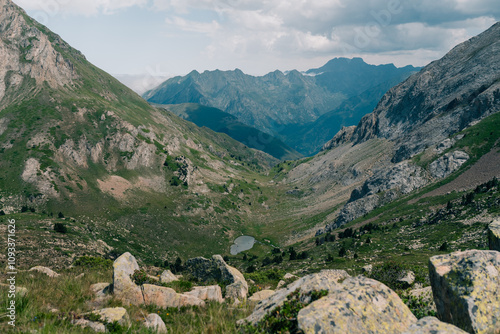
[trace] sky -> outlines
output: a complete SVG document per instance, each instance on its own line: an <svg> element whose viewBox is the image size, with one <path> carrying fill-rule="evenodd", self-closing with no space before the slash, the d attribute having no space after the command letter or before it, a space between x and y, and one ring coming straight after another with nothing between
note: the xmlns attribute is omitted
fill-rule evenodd
<svg viewBox="0 0 500 334"><path fill-rule="evenodd" d="M184 75L194 70L232 70L236 68L253 75L262 75L277 69L283 71L296 69L300 71L320 67L334 57L362 57L367 63L423 66L441 57L454 46L487 29L500 19L500 6L497 0L259 0L13 0L38 21L48 27L81 52L93 63L107 72L129 81L136 90L145 90L174 75Z"/></svg>

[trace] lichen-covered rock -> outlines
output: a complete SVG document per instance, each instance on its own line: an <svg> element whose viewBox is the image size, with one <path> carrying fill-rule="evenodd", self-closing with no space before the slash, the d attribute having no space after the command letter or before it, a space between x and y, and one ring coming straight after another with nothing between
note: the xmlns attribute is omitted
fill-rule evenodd
<svg viewBox="0 0 500 334"><path fill-rule="evenodd" d="M163 308L172 307L195 306L205 306L204 301L196 297L188 295L178 293L174 290L170 288L148 284L143 284L144 304L147 305L155 305Z"/></svg>
<svg viewBox="0 0 500 334"><path fill-rule="evenodd" d="M101 333L105 333L106 331L105 325L99 322L95 322L84 319L78 319L74 321L73 322L74 325L79 326L83 328L89 328L93 330L95 332Z"/></svg>
<svg viewBox="0 0 500 334"><path fill-rule="evenodd" d="M500 252L495 251L470 250L446 255L433 256L429 262L429 274L438 315L441 320L453 324L470 333L491 333L500 330Z"/></svg>
<svg viewBox="0 0 500 334"><path fill-rule="evenodd" d="M130 323L129 317L127 312L125 308L121 307L118 307L114 308L107 308L91 312L98 315L101 317L101 320L109 323L118 322L118 324L122 325L123 326L128 326Z"/></svg>
<svg viewBox="0 0 500 334"><path fill-rule="evenodd" d="M488 233L489 249L492 250L500 251L500 218L497 218L496 220L491 223L488 227Z"/></svg>
<svg viewBox="0 0 500 334"><path fill-rule="evenodd" d="M380 282L361 276L346 279L343 283L335 286L328 295L312 303L300 311L298 315L299 328L306 333L355 333L359 334L368 333L399 333L408 329L410 325L416 323L416 318L395 292Z"/></svg>
<svg viewBox="0 0 500 334"><path fill-rule="evenodd" d="M153 330L157 333L166 333L168 332L165 324L162 319L158 314L152 313L153 314L149 314L145 320L145 321L144 325L148 328L152 329Z"/></svg>
<svg viewBox="0 0 500 334"><path fill-rule="evenodd" d="M57 273L49 268L41 266L37 266L32 268L28 270L31 271L36 271L40 273L42 273L52 278L55 278L60 276L61 275Z"/></svg>
<svg viewBox="0 0 500 334"><path fill-rule="evenodd" d="M160 282L163 283L169 283L174 281L178 281L178 279L170 270L166 270L161 274L160 278Z"/></svg>
<svg viewBox="0 0 500 334"><path fill-rule="evenodd" d="M194 277L203 282L209 282L214 281L226 284L226 297L241 299L245 299L248 292L248 285L242 273L235 268L228 265L227 264L220 255L215 255L210 259L206 259L202 257L199 257L191 259L186 262L186 270Z"/></svg>
<svg viewBox="0 0 500 334"><path fill-rule="evenodd" d="M113 268L113 292L116 298L121 300L126 303L136 305L144 304L144 299L140 287L138 286L132 281L131 276L135 271L140 269L135 258L128 251L114 261Z"/></svg>
<svg viewBox="0 0 500 334"><path fill-rule="evenodd" d="M220 286L216 285L215 285L210 286L194 287L191 291L184 293L186 295L195 297L202 300L208 300L215 301L221 303L224 301L222 295L222 291Z"/></svg>
<svg viewBox="0 0 500 334"><path fill-rule="evenodd" d="M324 270L319 273L308 275L303 277L288 285L288 287L279 290L269 297L261 301L256 307L251 315L244 319L238 321L239 325L248 322L254 325L258 323L264 316L283 304L288 299L286 298L298 289L302 295L303 302L308 302L308 294L313 291L317 291L326 290L331 291L336 288L338 282L350 277L345 270Z"/></svg>
<svg viewBox="0 0 500 334"><path fill-rule="evenodd" d="M275 292L274 290L263 290L255 293L247 300L254 302L259 302L272 296Z"/></svg>
<svg viewBox="0 0 500 334"><path fill-rule="evenodd" d="M409 329L402 334L465 334L468 333L455 326L450 324L439 321L436 317L426 317L421 319L415 324L411 325Z"/></svg>

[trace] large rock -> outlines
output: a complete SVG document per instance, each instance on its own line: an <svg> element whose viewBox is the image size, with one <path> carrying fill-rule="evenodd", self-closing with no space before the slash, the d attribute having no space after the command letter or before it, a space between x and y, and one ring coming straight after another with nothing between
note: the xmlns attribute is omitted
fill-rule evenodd
<svg viewBox="0 0 500 334"><path fill-rule="evenodd" d="M156 332L157 333L166 333L168 332L165 324L161 317L157 314L155 313L151 313L153 314L149 314L145 320L145 327L149 328Z"/></svg>
<svg viewBox="0 0 500 334"><path fill-rule="evenodd" d="M500 218L498 218L490 224L488 228L488 233L489 249L492 250L500 251Z"/></svg>
<svg viewBox="0 0 500 334"><path fill-rule="evenodd" d="M187 295L192 296L202 300L207 300L216 301L220 303L224 302L222 295L222 291L220 286L216 285L215 285L210 286L195 287L190 291L183 294Z"/></svg>
<svg viewBox="0 0 500 334"><path fill-rule="evenodd" d="M143 285L144 300L144 304L149 305L155 305L159 307L165 308L172 307L195 306L205 306L205 302L196 297L188 295L178 293L174 290L170 288L148 284Z"/></svg>
<svg viewBox="0 0 500 334"><path fill-rule="evenodd" d="M228 265L226 263L220 255L215 255L210 259L206 259L202 257L199 257L191 259L186 262L186 270L194 277L200 281L207 283L215 281L220 283L227 284L226 289L226 297L233 298L242 299L246 298L248 291L248 285L242 273L235 268Z"/></svg>
<svg viewBox="0 0 500 334"><path fill-rule="evenodd" d="M110 323L117 322L121 325L124 326L128 326L130 323L129 317L127 312L125 308L121 307L118 307L114 308L107 308L91 312L100 316L102 321Z"/></svg>
<svg viewBox="0 0 500 334"><path fill-rule="evenodd" d="M95 322L84 319L77 319L72 322L74 325L79 326L85 328L89 328L93 330L95 332L101 333L105 333L106 331L105 325L99 322Z"/></svg>
<svg viewBox="0 0 500 334"><path fill-rule="evenodd" d="M94 309L99 309L104 307L112 297L111 295L112 291L112 284L106 283L98 283L90 285L90 289L94 297L91 301L87 301L87 305Z"/></svg>
<svg viewBox="0 0 500 334"><path fill-rule="evenodd" d="M455 151L446 154L441 157L433 162L429 166L429 170L432 176L436 178L442 178L446 177L451 174L455 171L459 169L470 157L466 152L460 151Z"/></svg>
<svg viewBox="0 0 500 334"><path fill-rule="evenodd" d="M121 300L125 303L135 305L139 305L144 304L144 300L141 288L134 283L131 278L135 271L136 270L140 270L136 260L128 251L114 261L113 268L113 292L116 298Z"/></svg>
<svg viewBox="0 0 500 334"><path fill-rule="evenodd" d="M451 323L470 333L492 333L500 331L500 253L495 251L469 250L465 251L431 257L429 264L429 272L432 289L439 319L446 322Z"/></svg>
<svg viewBox="0 0 500 334"><path fill-rule="evenodd" d="M37 266L32 268L28 270L31 271L36 271L40 273L42 273L52 278L55 278L60 276L61 275L57 273L49 268L41 266Z"/></svg>
<svg viewBox="0 0 500 334"><path fill-rule="evenodd" d="M417 322L416 318L395 292L380 282L361 276L348 278L341 284L336 285L327 296L316 301L301 310L298 315L299 328L306 333L354 333L358 334L369 333L400 333L408 329L410 325Z"/></svg>
<svg viewBox="0 0 500 334"><path fill-rule="evenodd" d="M178 281L178 279L170 270L166 270L161 274L160 278L160 282L163 283L169 283L174 281Z"/></svg>
<svg viewBox="0 0 500 334"><path fill-rule="evenodd" d="M247 300L254 302L259 302L272 296L275 292L274 290L263 290L255 293Z"/></svg>
<svg viewBox="0 0 500 334"><path fill-rule="evenodd" d="M288 296L297 290L304 296L302 301L307 302L307 295L311 292L325 290L331 291L336 288L338 284L337 282L351 276L349 276L345 270L324 270L319 273L308 275L303 277L288 285L288 287L277 291L272 295L266 299L262 300L256 307L251 315L244 319L238 321L239 325L248 322L254 325L258 323L262 319L276 308L282 305L287 300Z"/></svg>
<svg viewBox="0 0 500 334"><path fill-rule="evenodd" d="M409 329L402 334L466 334L468 333L455 326L450 324L439 321L436 317L425 317L421 319L415 324L411 325Z"/></svg>

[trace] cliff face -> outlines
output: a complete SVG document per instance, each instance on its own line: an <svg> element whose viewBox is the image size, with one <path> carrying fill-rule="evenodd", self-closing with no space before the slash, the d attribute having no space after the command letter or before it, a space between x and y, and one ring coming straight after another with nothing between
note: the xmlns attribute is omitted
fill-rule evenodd
<svg viewBox="0 0 500 334"><path fill-rule="evenodd" d="M372 113L362 118L351 139L353 143L359 143L376 137L388 139L396 143L396 150L392 162L399 162L409 158L455 133L467 127L472 123L500 110L500 46L500 23L497 23L485 32L457 46L441 59L433 62L400 84L387 92Z"/></svg>

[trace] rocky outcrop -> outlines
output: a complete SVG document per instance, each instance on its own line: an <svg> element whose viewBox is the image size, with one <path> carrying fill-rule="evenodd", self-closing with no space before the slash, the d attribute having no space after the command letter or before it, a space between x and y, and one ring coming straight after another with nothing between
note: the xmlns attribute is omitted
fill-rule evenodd
<svg viewBox="0 0 500 334"><path fill-rule="evenodd" d="M399 333L408 329L410 325L414 324L417 320L405 304L401 300L396 293L380 282L361 276L346 279L342 284L336 285L334 289L330 291L328 295L312 303L299 312L298 319L299 328L307 334L312 333L377 333L381 332L388 333Z"/></svg>
<svg viewBox="0 0 500 334"><path fill-rule="evenodd" d="M113 289L113 285L108 283L98 283L90 285L90 290L94 297L94 298L86 303L93 309L98 309L104 307L107 303L112 297L111 294Z"/></svg>
<svg viewBox="0 0 500 334"><path fill-rule="evenodd" d="M60 276L61 275L57 273L49 268L41 266L37 266L30 269L28 270L30 271L34 271L45 274L46 275L52 278L55 278Z"/></svg>
<svg viewBox="0 0 500 334"><path fill-rule="evenodd" d="M106 328L104 324L99 322L90 321L85 319L79 319L72 321L73 324L84 328L89 328L95 332L100 333L104 333L106 332Z"/></svg>
<svg viewBox="0 0 500 334"><path fill-rule="evenodd" d="M172 307L195 306L205 306L205 303L200 299L194 296L189 295L185 294L179 294L174 290L170 288L155 285L147 284L143 284L144 305L153 305L164 308Z"/></svg>
<svg viewBox="0 0 500 334"><path fill-rule="evenodd" d="M429 274L439 319L452 324L468 332L477 334L494 332L499 330L500 318L500 296L499 292L500 280L500 253L496 251L470 250L431 257L429 264Z"/></svg>
<svg viewBox="0 0 500 334"><path fill-rule="evenodd" d="M455 326L450 324L439 321L436 317L425 317L421 319L415 324L411 325L409 329L402 334L465 334L468 333Z"/></svg>
<svg viewBox="0 0 500 334"><path fill-rule="evenodd" d="M185 295L192 296L197 298L201 300L206 300L215 301L221 303L224 301L222 294L222 291L220 286L216 285L215 285L210 286L195 287L190 291L185 293Z"/></svg>
<svg viewBox="0 0 500 334"><path fill-rule="evenodd" d="M144 304L144 298L140 287L133 282L131 278L135 271L140 269L135 258L128 251L114 261L113 268L113 292L116 298L121 300L126 303L137 305Z"/></svg>
<svg viewBox="0 0 500 334"><path fill-rule="evenodd" d="M153 330L156 333L166 333L168 332L165 324L161 317L157 314L154 313L150 314L146 317L144 325L148 328Z"/></svg>
<svg viewBox="0 0 500 334"><path fill-rule="evenodd" d="M488 230L488 237L489 249L492 250L500 251L500 218L497 218L497 219L490 224L489 223Z"/></svg>
<svg viewBox="0 0 500 334"><path fill-rule="evenodd" d="M275 292L274 290L263 290L255 293L250 297L249 296L248 300L254 302L259 302L272 296Z"/></svg>
<svg viewBox="0 0 500 334"><path fill-rule="evenodd" d="M335 148L347 142L350 142L353 134L356 128L356 126L350 126L348 127L342 127L340 131L334 136L332 140L329 141L323 145L322 150L323 151Z"/></svg>
<svg viewBox="0 0 500 334"><path fill-rule="evenodd" d="M441 157L433 162L429 166L429 170L432 177L437 178L444 178L448 176L461 167L470 157L466 152L460 151L455 151L446 154Z"/></svg>
<svg viewBox="0 0 500 334"><path fill-rule="evenodd" d="M279 306L283 305L283 304L291 294L298 290L300 291L304 302L308 302L309 297L307 296L313 291L317 291L326 290L331 291L335 289L340 281L350 277L345 270L324 270L319 273L305 276L292 283L286 288L276 291L273 295L262 301L257 305L252 314L248 317L237 322L241 324L248 322L254 325Z"/></svg>
<svg viewBox="0 0 500 334"><path fill-rule="evenodd" d="M206 259L202 257L194 258L186 261L186 269L190 275L202 282L208 283L214 281L226 284L226 297L236 299L245 299L248 292L248 285L242 273L235 268L228 265L226 263L220 255L215 255L210 259Z"/></svg>
<svg viewBox="0 0 500 334"><path fill-rule="evenodd" d="M127 326L130 324L130 320L127 312L125 308L121 307L118 307L114 308L107 308L91 312L93 313L100 316L102 321L109 323L117 322L119 324L123 326Z"/></svg>
<svg viewBox="0 0 500 334"><path fill-rule="evenodd" d="M414 272L410 271L406 271L400 278L398 278L397 282L401 283L405 288L408 288L412 286L415 281L415 276Z"/></svg>
<svg viewBox="0 0 500 334"><path fill-rule="evenodd" d="M178 279L170 270L167 270L163 271L160 277L160 282L163 283L169 283L174 281L178 281Z"/></svg>

